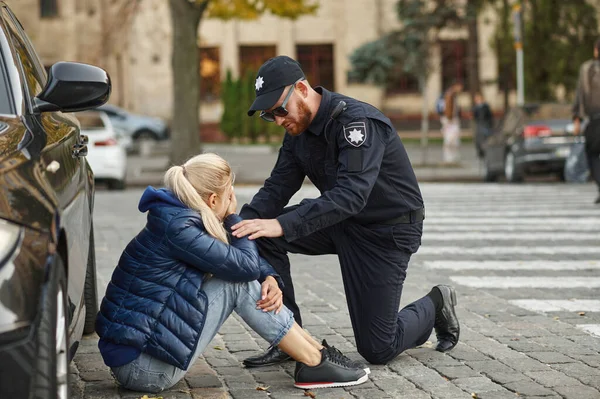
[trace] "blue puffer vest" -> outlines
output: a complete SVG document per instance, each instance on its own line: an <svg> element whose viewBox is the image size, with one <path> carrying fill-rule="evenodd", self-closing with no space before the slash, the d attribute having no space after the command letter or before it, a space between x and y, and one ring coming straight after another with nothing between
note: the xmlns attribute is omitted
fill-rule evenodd
<svg viewBox="0 0 600 399"><path fill-rule="evenodd" d="M269 264L259 257L255 243L245 238L240 239L230 236L230 246L209 235L204 228L200 215L183 204L168 190L148 187L140 200L139 211L148 213L146 226L126 247L111 278L96 321L96 330L101 339L112 344L129 346L185 370L189 365L203 327L208 304L206 296L201 289L203 279L208 272L220 279L235 282L262 280L269 275L278 276ZM228 232L233 224L243 220L237 215L230 215L223 221Z"/></svg>

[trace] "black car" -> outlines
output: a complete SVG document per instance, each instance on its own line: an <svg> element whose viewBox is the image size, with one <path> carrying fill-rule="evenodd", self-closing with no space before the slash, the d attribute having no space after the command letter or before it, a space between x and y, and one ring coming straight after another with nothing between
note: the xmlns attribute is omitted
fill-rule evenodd
<svg viewBox="0 0 600 399"><path fill-rule="evenodd" d="M567 104L530 104L510 109L494 130L492 135L484 141L484 181L495 181L503 175L508 182L521 182L526 175L534 175L553 174L563 178L564 165L573 143L583 140L583 136L573 136L572 131L572 115L571 106Z"/></svg>
<svg viewBox="0 0 600 399"><path fill-rule="evenodd" d="M85 135L81 137L77 118L67 113L96 107L108 101L111 88L109 77L102 69L90 65L62 62L52 65L47 75L21 25L5 4L0 2L0 398L68 398L68 364L75 352L82 333L93 332L97 305L95 260L92 214L94 194L93 174L86 161L87 148Z"/></svg>

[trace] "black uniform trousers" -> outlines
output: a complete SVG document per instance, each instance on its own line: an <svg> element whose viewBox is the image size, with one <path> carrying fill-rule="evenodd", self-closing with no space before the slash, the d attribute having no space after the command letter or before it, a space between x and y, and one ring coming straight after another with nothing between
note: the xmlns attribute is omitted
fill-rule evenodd
<svg viewBox="0 0 600 399"><path fill-rule="evenodd" d="M600 192L600 116L595 118L591 118L584 132L586 143L586 156L588 161L590 173L593 179L596 183Z"/></svg>
<svg viewBox="0 0 600 399"><path fill-rule="evenodd" d="M431 334L435 319L435 306L429 297L424 297L410 304L398 312L403 285L410 257L421 246L422 222L416 224L376 225L365 226L345 221L288 243L284 238L261 238L256 241L261 256L267 260L280 275L285 285L283 292L284 303L294 314L296 322L302 326L301 314L296 301L287 252L311 255L338 254L346 298L358 352L371 363L380 364L386 363L405 350L423 344ZM289 206L284 212L294 208Z"/></svg>

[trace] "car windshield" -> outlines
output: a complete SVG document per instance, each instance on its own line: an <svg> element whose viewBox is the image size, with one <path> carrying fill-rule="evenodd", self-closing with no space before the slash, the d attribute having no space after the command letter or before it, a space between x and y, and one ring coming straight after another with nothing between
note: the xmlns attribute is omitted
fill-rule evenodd
<svg viewBox="0 0 600 399"><path fill-rule="evenodd" d="M89 113L81 113L77 115L77 119L80 121L81 129L84 130L100 130L106 128L103 121L99 114Z"/></svg>
<svg viewBox="0 0 600 399"><path fill-rule="evenodd" d="M572 106L568 104L542 104L538 107L536 107L530 110L527 114L526 120L557 120L561 119L570 120L572 117Z"/></svg>

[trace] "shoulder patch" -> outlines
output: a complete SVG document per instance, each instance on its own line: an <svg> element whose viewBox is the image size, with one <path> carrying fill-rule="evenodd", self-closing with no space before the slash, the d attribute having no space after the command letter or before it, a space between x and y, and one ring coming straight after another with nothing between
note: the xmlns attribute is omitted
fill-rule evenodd
<svg viewBox="0 0 600 399"><path fill-rule="evenodd" d="M367 135L367 130L365 122L351 122L343 127L345 139L352 145L355 147L359 147L366 141Z"/></svg>

